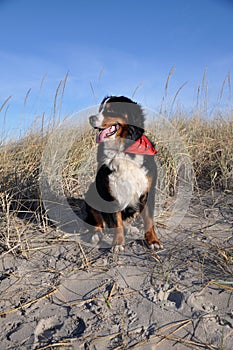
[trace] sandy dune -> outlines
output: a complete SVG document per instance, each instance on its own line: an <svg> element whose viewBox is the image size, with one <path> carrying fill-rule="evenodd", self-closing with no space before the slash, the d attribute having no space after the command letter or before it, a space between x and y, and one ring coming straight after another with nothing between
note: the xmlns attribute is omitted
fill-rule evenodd
<svg viewBox="0 0 233 350"><path fill-rule="evenodd" d="M0 309L1 349L78 349L82 350L137 349L179 350L188 349L232 349L233 341L233 195L220 193L214 196L210 194L194 197L190 208L182 222L170 236L166 236L166 230L162 225L158 225L158 233L164 244L164 249L160 251L149 251L140 238L141 234L133 241L127 245L124 253L116 255L105 249L91 248L77 242L74 235L68 235L50 230L47 234L34 230L28 225L27 237L28 247L26 256L1 252L1 300Z"/></svg>

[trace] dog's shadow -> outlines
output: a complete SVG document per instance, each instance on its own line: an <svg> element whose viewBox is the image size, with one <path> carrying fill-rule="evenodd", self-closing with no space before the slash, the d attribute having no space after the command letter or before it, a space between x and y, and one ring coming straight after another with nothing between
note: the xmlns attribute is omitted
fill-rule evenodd
<svg viewBox="0 0 233 350"><path fill-rule="evenodd" d="M45 220L47 224L52 227L52 226L61 228L65 233L74 233L72 225L69 225L69 216L66 216L66 214L61 215L63 211L63 204L61 204L60 198L54 198L57 196L54 196L51 201L51 202L56 204L54 212L57 211L57 217L57 218L61 217L62 219L56 221L54 218L56 215L50 215L50 210L48 210L42 202L38 200L31 199L17 201L17 206L13 206L11 209L16 211L18 218L29 222L42 224ZM86 203L83 198L67 197L66 198L69 208L73 214L73 219L77 218L81 222L87 223L86 217L87 219ZM52 206L51 209L53 211L54 206ZM60 207L58 206L60 202Z"/></svg>
<svg viewBox="0 0 233 350"><path fill-rule="evenodd" d="M74 214L81 220L86 223L87 221L87 216L86 203L84 199L82 198L71 197L67 197L67 201Z"/></svg>
<svg viewBox="0 0 233 350"><path fill-rule="evenodd" d="M38 223L43 223L46 217L46 223L48 226L60 229L63 233L72 235L83 242L93 245L92 238L95 233L95 227L94 223L90 222L90 218L88 216L87 206L84 198L67 196L66 201L68 205L64 210L62 202L59 208L59 198L53 198L53 202L58 204L55 209L52 206L51 210L53 213L49 215L50 211L46 210L41 202L25 201L23 204L21 202L21 207L18 211L18 217L29 222ZM134 240L140 245L144 245L144 241L139 238L139 232L142 228L142 222L139 216L137 219L133 219L133 227L130 223L125 225L125 233L131 237L134 236ZM106 248L110 248L112 238L109 238L109 242L105 240L101 243L101 247Z"/></svg>

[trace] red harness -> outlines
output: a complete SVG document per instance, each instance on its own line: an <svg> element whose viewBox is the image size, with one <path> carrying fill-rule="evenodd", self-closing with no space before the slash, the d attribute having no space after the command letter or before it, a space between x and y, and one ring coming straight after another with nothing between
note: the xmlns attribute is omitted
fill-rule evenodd
<svg viewBox="0 0 233 350"><path fill-rule="evenodd" d="M144 135L143 135L138 139L130 146L123 151L126 153L141 154L145 155L149 155L151 156L156 154L157 152L157 151L153 146L149 139Z"/></svg>

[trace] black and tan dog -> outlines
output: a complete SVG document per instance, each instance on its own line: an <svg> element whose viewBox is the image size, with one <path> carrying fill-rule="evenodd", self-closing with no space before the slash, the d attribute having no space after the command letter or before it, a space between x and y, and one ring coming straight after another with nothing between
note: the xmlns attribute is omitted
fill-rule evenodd
<svg viewBox="0 0 233 350"><path fill-rule="evenodd" d="M114 228L113 249L116 252L123 250L125 243L123 221L140 213L144 221L145 239L149 247L153 249L163 247L156 235L153 222L156 175L156 164L153 156L157 152L152 144L144 134L144 115L141 106L130 99L123 96L111 96L103 99L100 105L98 114L89 117L89 121L92 127L98 130L96 140L99 145L97 154L98 168L95 182L91 185L86 195L86 199L88 215L87 222L91 224L95 227L95 231L94 240L99 240L103 233L104 228Z"/></svg>

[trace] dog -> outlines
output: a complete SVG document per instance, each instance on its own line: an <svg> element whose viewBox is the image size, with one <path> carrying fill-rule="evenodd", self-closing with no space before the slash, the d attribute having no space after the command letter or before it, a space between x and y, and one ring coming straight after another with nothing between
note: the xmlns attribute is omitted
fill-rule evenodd
<svg viewBox="0 0 233 350"><path fill-rule="evenodd" d="M157 170L154 156L157 152L152 143L144 134L144 125L145 117L141 106L127 97L121 96L108 96L103 99L100 105L98 113L89 117L89 122L92 127L97 130L96 142L98 143L97 159L98 165L95 182L91 184L85 196L87 211L87 222L95 227L95 232L93 236L93 241L99 241L102 237L104 228L113 229L114 234L112 246L113 252L119 252L124 250L125 243L123 222L140 214L144 222L145 240L150 249L163 247L156 234L153 221L155 189Z"/></svg>

